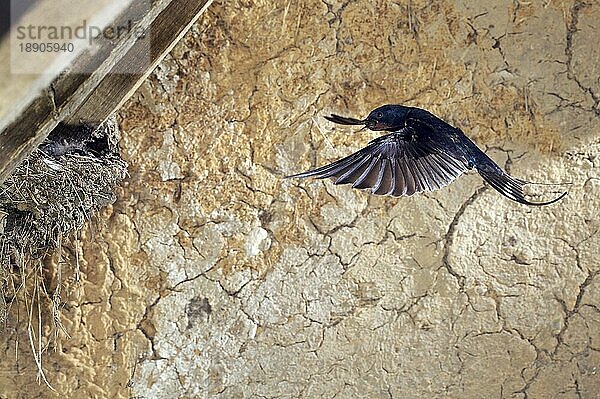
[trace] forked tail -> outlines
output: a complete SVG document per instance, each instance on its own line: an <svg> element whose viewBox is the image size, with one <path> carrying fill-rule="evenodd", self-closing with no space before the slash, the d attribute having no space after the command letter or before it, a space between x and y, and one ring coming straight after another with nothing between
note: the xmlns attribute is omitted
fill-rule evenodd
<svg viewBox="0 0 600 399"><path fill-rule="evenodd" d="M560 200L568 194L565 192L555 199L545 202L533 202L526 200L523 189L526 184L538 184L511 177L500 168L490 159L486 156L488 158L489 162L484 161L476 165L477 170L484 180L500 193L506 197L522 204L539 206L552 204Z"/></svg>

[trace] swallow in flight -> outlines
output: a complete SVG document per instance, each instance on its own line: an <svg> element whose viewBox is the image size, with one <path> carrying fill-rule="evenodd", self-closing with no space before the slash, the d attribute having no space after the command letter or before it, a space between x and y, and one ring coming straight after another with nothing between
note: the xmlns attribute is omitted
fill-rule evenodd
<svg viewBox="0 0 600 399"><path fill-rule="evenodd" d="M462 174L472 169L476 170L487 183L500 193L510 199L525 205L547 205L558 201L565 196L567 192L552 200L545 202L531 202L526 199L523 190L525 184L537 184L512 177L505 172L459 129L452 126L425 110L419 108L396 105L384 105L372 111L366 118L361 120L337 115L325 116L329 121L344 125L361 125L373 131L385 131L390 133L374 139L367 146L353 154L325 166L286 177L295 178L315 177L319 179L334 178L334 184L351 184L353 188L368 189L374 194L398 197L437 190L447 185Z"/></svg>

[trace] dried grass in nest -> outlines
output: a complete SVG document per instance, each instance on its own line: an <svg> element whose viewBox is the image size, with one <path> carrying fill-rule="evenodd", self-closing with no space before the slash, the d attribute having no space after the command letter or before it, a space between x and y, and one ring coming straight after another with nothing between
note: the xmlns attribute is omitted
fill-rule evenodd
<svg viewBox="0 0 600 399"><path fill-rule="evenodd" d="M64 259L61 252L65 241L71 240L99 209L115 201L113 190L126 175L127 165L120 157L117 144L121 137L115 119L111 118L96 130L86 125L74 126L59 126L48 138L28 159L24 161L0 187L0 333L8 320L15 313L17 328L26 327L28 338L41 378L50 386L43 373L41 357L48 345L46 332L56 337L62 329L60 314ZM58 252L52 287L44 273L44 259ZM18 309L27 309L26 320L20 320Z"/></svg>

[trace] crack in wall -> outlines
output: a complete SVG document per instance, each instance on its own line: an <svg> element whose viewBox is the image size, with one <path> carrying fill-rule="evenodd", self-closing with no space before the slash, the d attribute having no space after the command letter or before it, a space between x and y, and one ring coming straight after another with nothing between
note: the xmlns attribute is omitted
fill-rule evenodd
<svg viewBox="0 0 600 399"><path fill-rule="evenodd" d="M600 97L589 87L587 87L581 83L573 69L573 37L578 31L577 25L578 25L580 12L586 8L592 6L585 1L575 0L570 10L569 21L567 25L567 29L565 53L567 59L566 63L567 69L567 77L576 83L582 91L590 95L594 102L594 106L591 111L593 111L597 117L600 117Z"/></svg>

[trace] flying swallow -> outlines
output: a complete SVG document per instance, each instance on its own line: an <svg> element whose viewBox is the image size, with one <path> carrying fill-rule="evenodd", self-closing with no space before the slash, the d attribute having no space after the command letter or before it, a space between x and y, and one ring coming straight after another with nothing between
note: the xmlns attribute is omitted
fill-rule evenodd
<svg viewBox="0 0 600 399"><path fill-rule="evenodd" d="M325 166L286 177L295 178L315 177L319 179L334 178L334 184L351 184L353 188L368 189L374 194L398 197L412 195L416 193L434 191L446 186L465 172L475 169L487 183L507 198L526 205L547 205L558 201L565 196L567 192L548 202L531 202L526 199L523 190L525 185L534 183L512 177L505 172L459 129L452 126L425 110L419 108L396 105L385 105L373 110L364 120L334 115L324 117L334 123L345 125L361 125L373 131L385 131L389 133L372 140L367 146L355 153Z"/></svg>

